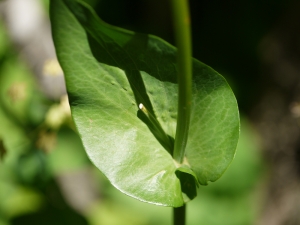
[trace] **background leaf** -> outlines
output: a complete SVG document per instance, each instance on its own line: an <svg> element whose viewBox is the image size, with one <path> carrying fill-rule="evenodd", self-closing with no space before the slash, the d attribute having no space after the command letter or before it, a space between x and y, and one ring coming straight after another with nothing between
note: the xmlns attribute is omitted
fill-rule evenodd
<svg viewBox="0 0 300 225"><path fill-rule="evenodd" d="M140 200L162 205L177 207L183 204L183 200L179 180L175 174L176 166L171 156L161 144L160 138L152 133L147 123L140 115L138 106L141 102L156 119L169 138L164 141L172 143L175 136L177 106L176 59L176 49L157 37L131 32L105 24L85 4L72 1L63 1L53 0L51 6L51 15L53 35L59 60L66 76L67 87L73 116L85 148L90 158L97 167L106 175L113 185L123 192ZM223 77L207 66L193 59L193 97L190 133L186 151L186 161L196 175L201 184L206 184L219 178L233 159L238 138L239 130L239 119L236 101L232 92Z"/></svg>

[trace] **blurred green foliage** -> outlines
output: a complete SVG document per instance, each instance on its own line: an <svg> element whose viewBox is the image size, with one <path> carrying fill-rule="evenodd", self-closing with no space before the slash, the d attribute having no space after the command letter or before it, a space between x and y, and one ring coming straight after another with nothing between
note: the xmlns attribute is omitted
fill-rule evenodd
<svg viewBox="0 0 300 225"><path fill-rule="evenodd" d="M171 224L171 208L160 207L143 203L124 195L113 188L94 166L90 162L85 153L80 140L68 118L64 118L64 123L55 129L45 122L50 109L57 107L59 103L48 100L40 91L30 71L18 56L13 48L3 24L0 24L0 154L0 225L33 225L37 224L50 225L70 224L113 225L138 225ZM188 204L187 215L189 225L203 224L218 225L242 225L253 224L260 211L260 193L259 184L264 167L260 154L256 136L247 120L242 120L241 134L236 157L232 164L218 182L199 187L197 199ZM98 194L84 211L77 210L68 202L58 178L70 174L75 174L87 169L93 178ZM78 186L81 181L74 179L71 185Z"/></svg>

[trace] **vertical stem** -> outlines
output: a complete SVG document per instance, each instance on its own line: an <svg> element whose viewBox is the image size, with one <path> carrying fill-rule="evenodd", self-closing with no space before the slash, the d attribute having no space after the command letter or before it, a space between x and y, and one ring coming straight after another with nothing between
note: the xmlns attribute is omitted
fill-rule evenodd
<svg viewBox="0 0 300 225"><path fill-rule="evenodd" d="M178 50L177 56L178 74L178 104L177 123L173 157L177 162L182 163L186 146L189 128L191 110L192 92L192 68L191 47L190 14L189 16L188 0L172 0L173 13L173 17L175 33L175 37L176 43Z"/></svg>
<svg viewBox="0 0 300 225"><path fill-rule="evenodd" d="M184 205L178 208L173 208L173 225L185 225L185 219L186 205Z"/></svg>
<svg viewBox="0 0 300 225"><path fill-rule="evenodd" d="M188 135L190 119L191 110L192 92L192 72L191 43L190 18L188 4L188 0L172 0L174 26L176 45L178 49L177 56L178 78L178 102L177 123L175 141L173 154L173 158L179 163L183 162ZM185 225L186 206L184 205L178 208L173 208L173 225Z"/></svg>

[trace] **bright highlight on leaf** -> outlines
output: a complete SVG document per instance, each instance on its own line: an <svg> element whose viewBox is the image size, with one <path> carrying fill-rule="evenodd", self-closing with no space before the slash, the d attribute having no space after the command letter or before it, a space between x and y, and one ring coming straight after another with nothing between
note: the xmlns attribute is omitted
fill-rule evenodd
<svg viewBox="0 0 300 225"><path fill-rule="evenodd" d="M143 110L144 108L143 104L141 102L139 105L139 109Z"/></svg>
<svg viewBox="0 0 300 225"><path fill-rule="evenodd" d="M178 207L196 196L196 186L198 182L202 185L215 181L222 175L233 159L239 134L239 118L236 100L230 88L223 77L206 65L193 58L193 74L192 107L190 127L185 157L186 165L177 165L172 158L172 154L176 129L177 113L177 98L178 88L176 74L176 48L157 37L136 33L111 26L100 20L92 9L82 1L68 0L51 0L51 19L53 36L59 61L64 71L72 114L86 151L91 160L116 188L128 195L143 201L160 205Z"/></svg>

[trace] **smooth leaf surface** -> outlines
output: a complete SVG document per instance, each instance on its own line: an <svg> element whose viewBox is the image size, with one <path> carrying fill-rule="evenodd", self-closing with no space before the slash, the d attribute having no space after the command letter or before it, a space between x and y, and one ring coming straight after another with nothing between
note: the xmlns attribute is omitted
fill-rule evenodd
<svg viewBox="0 0 300 225"><path fill-rule="evenodd" d="M87 153L92 161L107 177L114 186L124 193L140 200L156 204L177 207L184 203L180 182L175 172L179 166L175 163L170 154L174 140L175 135L177 111L176 50L173 46L154 36L135 33L108 25L99 19L93 11L83 3L70 0L51 0L51 17L53 36L59 60L65 74L69 98L73 117ZM239 132L239 119L237 106L235 98L230 88L223 77L209 67L198 61L193 59L193 96L190 132L186 150L186 164L190 169L188 180L195 175L200 183L204 185L219 178L229 165L234 156ZM158 125L153 127L147 116L137 107L142 103ZM165 134L156 129L154 127L161 127Z"/></svg>

